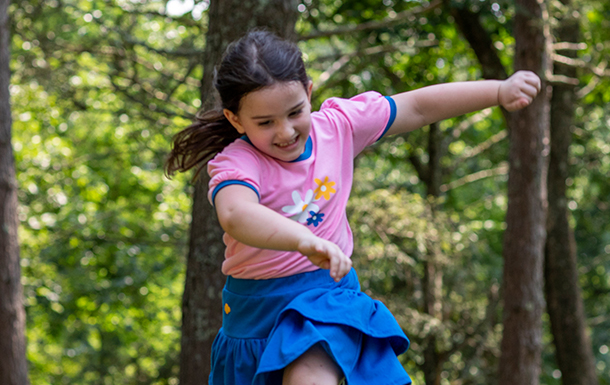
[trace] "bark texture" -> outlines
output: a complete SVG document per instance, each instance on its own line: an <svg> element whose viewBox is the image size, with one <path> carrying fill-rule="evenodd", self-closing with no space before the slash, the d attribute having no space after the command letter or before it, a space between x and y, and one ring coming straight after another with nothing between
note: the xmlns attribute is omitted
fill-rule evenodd
<svg viewBox="0 0 610 385"><path fill-rule="evenodd" d="M427 239L427 258L424 264L424 274L422 282L424 295L424 312L442 322L443 318L442 309L443 274L440 259L439 239ZM428 162L425 175L421 175L426 185L428 197L434 198L431 204L433 218L435 216L437 203L436 198L440 197L440 187L442 178L441 157L442 134L437 122L429 125L428 148ZM448 354L439 350L437 346L437 336L434 332L426 338L422 368L426 385L440 385L442 368Z"/></svg>
<svg viewBox="0 0 610 385"><path fill-rule="evenodd" d="M509 122L510 134L508 205L506 218L507 228L504 237L503 254L504 258L503 291L504 308L503 319L504 325L498 381L499 385L519 384L536 385L539 381L542 341L541 318L544 306L543 285L543 254L546 235L546 208L547 204L546 181L548 168L549 118L549 97L544 79L548 58L543 3L533 0L517 0L516 4L515 29L515 70L526 69L533 71L543 79L542 91L529 107L511 114Z"/></svg>
<svg viewBox="0 0 610 385"><path fill-rule="evenodd" d="M15 175L15 168L11 142L11 118L9 86L10 82L9 53L9 23L8 12L9 0L0 0L0 351L2 355L0 362L0 385L23 385L28 384L26 359L25 330L25 315L21 280L19 248L17 234L18 225L17 208L17 185Z"/></svg>
<svg viewBox="0 0 610 385"><path fill-rule="evenodd" d="M551 101L551 150L548 180L548 194L549 210L547 222L547 240L545 250L545 290L547 305L555 347L557 364L562 374L562 383L568 385L598 385L591 342L586 334L586 321L582 297L578 281L577 256L574 235L569 223L569 211L567 206L566 181L569 176L569 149L572 137L571 128L574 123L574 114L576 99L575 86L566 84L555 84ZM563 42L580 42L579 20L574 18L571 12L566 12L565 18L559 21L559 26L555 32L556 40ZM575 68L555 63L553 74L576 78L577 72ZM576 57L576 51L559 52L565 56ZM570 7L570 0L563 0L564 6Z"/></svg>
<svg viewBox="0 0 610 385"><path fill-rule="evenodd" d="M203 171L196 184L193 199L193 208L183 305L183 320L182 327L180 384L185 385L198 385L207 381L210 369L212 343L222 323L221 295L225 280L221 270L225 247L222 241L223 232L219 224L214 210L207 200L208 184L209 179ZM228 44L240 37L250 29L256 27L265 27L286 38L296 39L295 24L298 17L298 0L212 0L208 11L209 25L206 37L206 47L202 59L204 68L201 92L202 107L209 108L215 103L215 93L212 82L214 66L219 62Z"/></svg>

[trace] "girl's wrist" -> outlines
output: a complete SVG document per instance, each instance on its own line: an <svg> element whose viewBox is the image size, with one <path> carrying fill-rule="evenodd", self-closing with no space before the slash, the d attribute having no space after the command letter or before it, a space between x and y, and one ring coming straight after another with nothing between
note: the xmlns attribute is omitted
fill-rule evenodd
<svg viewBox="0 0 610 385"><path fill-rule="evenodd" d="M296 247L294 251L302 252L301 248L305 247L307 247L311 244L314 243L317 237L308 229L304 227L303 231L298 234L296 241Z"/></svg>
<svg viewBox="0 0 610 385"><path fill-rule="evenodd" d="M503 83L503 81L499 81L498 83L497 94L497 101L496 105L501 106L500 97L500 93L501 87Z"/></svg>

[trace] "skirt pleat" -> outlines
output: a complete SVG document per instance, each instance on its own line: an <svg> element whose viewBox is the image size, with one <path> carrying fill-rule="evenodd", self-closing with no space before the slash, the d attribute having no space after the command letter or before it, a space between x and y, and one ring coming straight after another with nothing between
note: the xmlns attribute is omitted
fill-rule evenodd
<svg viewBox="0 0 610 385"><path fill-rule="evenodd" d="M211 385L246 384L260 385L267 384L280 384L283 369L313 346L319 343L342 369L348 385L362 385L366 384L389 385L410 384L411 380L397 357L408 349L409 341L391 313L382 303L361 292L354 269L340 283L335 283L330 277L327 270L323 270L270 280L237 280L229 278L223 292L223 304L224 308L223 327L214 341L210 379Z"/></svg>

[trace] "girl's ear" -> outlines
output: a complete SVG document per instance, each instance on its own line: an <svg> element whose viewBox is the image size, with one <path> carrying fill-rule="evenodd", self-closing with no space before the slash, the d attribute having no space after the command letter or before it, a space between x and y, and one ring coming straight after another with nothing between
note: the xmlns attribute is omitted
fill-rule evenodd
<svg viewBox="0 0 610 385"><path fill-rule="evenodd" d="M309 103L311 104L312 91L313 87L313 82L310 80L307 87L307 92Z"/></svg>
<svg viewBox="0 0 610 385"><path fill-rule="evenodd" d="M227 109L223 109L223 113L226 118L233 127L241 134L245 134L245 131L239 120L238 116L231 111Z"/></svg>

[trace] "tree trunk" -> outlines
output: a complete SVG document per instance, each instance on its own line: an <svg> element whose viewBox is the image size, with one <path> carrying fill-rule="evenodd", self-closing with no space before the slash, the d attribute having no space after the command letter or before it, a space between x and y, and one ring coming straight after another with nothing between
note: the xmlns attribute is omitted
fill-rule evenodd
<svg viewBox="0 0 610 385"><path fill-rule="evenodd" d="M566 191L566 181L569 175L569 149L571 142L571 127L574 121L575 97L575 86L564 84L553 85L553 95L551 101L551 150L548 180L548 190L549 210L547 222L547 236L544 273L547 305L556 352L557 363L562 375L562 383L568 385L598 385L591 343L586 334L586 326L583 301L578 283L576 248L573 231L569 224ZM578 42L580 37L578 19L573 18L572 12L566 12L567 16L561 21L556 33L557 40L563 42ZM554 74L575 78L578 74L575 68L555 64ZM575 57L575 51L561 53L567 56ZM564 6L570 6L570 0L563 0Z"/></svg>
<svg viewBox="0 0 610 385"><path fill-rule="evenodd" d="M2 355L0 362L0 385L23 385L28 384L26 359L25 330L25 315L21 280L18 239L17 234L18 227L17 208L17 185L15 175L15 168L11 142L11 119L9 86L10 78L9 59L10 55L9 22L8 12L9 0L0 0L0 294L0 351Z"/></svg>
<svg viewBox="0 0 610 385"><path fill-rule="evenodd" d="M196 183L193 199L193 208L183 305L180 383L184 385L198 385L205 381L210 371L212 342L222 324L221 295L225 280L221 270L225 247L222 241L223 232L218 223L215 211L207 201L208 183L207 173L203 172ZM280 35L292 39L296 39L295 26L298 16L296 0L212 0L208 12L209 27L206 37L206 48L202 58L204 67L201 91L202 107L208 108L214 105L213 68L220 60L228 44L240 37L252 27L266 27Z"/></svg>
<svg viewBox="0 0 610 385"><path fill-rule="evenodd" d="M539 379L542 343L541 317L544 306L543 289L543 253L546 234L546 178L548 169L549 117L549 96L543 79L542 91L529 107L511 114L509 122L510 136L508 203L506 218L507 227L504 237L503 253L504 257L503 291L504 307L503 319L504 327L499 368L499 385L519 384L536 385ZM546 46L544 3L540 3L536 0L517 0L516 5L515 28L515 70L526 69L533 71L543 78L549 61Z"/></svg>
<svg viewBox="0 0 610 385"><path fill-rule="evenodd" d="M441 253L438 239L427 239L427 259L424 263L424 274L422 282L424 295L424 312L442 322L442 302L443 274L439 259ZM431 204L432 216L435 217L437 203L436 199L440 196L440 187L442 179L441 155L442 134L438 123L434 123L429 126L428 147L428 158L427 173L423 179L426 184L428 198L432 198ZM437 348L437 336L433 332L426 340L426 345L424 349L424 361L422 368L426 385L440 385L441 375L443 364L446 358Z"/></svg>
<svg viewBox="0 0 610 385"><path fill-rule="evenodd" d="M467 5L461 4L450 3L451 8L450 13L454 18L458 27L475 53L481 65L483 79L507 79L507 74L496 51L489 33L483 26L480 21L479 14L471 12L467 9Z"/></svg>
<svg viewBox="0 0 610 385"><path fill-rule="evenodd" d="M464 5L460 6L453 3L445 1L451 5L450 13L454 18L459 29L462 34L466 39L473 50L481 66L483 79L506 79L508 75L494 46L489 33L483 26L480 19L480 13L474 13L469 10ZM502 112L506 121L510 120L509 113L502 107Z"/></svg>

